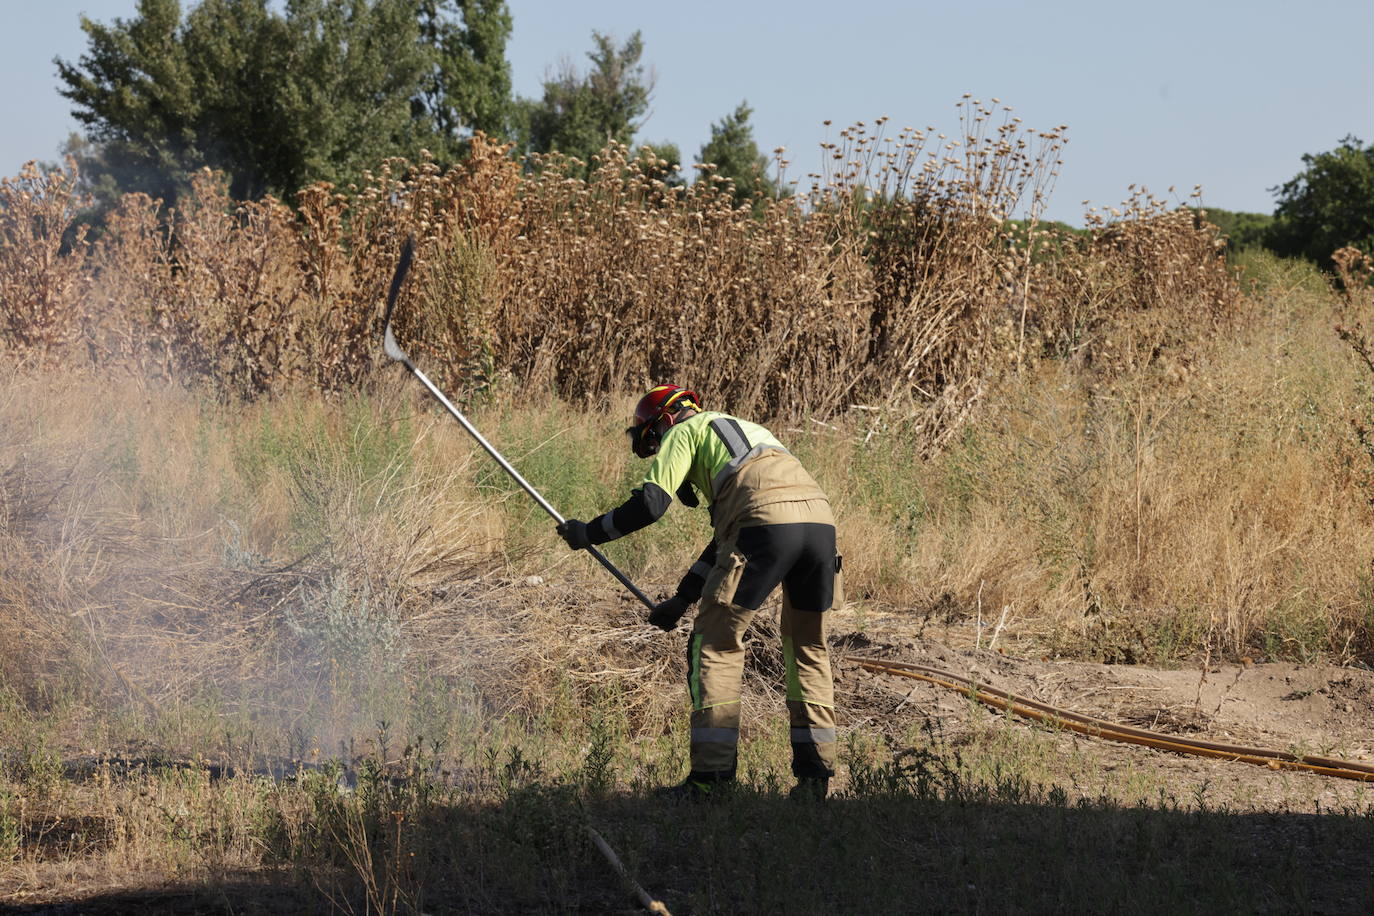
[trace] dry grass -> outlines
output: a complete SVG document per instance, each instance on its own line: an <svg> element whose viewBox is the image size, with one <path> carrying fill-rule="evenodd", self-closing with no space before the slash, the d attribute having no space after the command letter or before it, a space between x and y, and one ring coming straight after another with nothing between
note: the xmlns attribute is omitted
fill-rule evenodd
<svg viewBox="0 0 1374 916"><path fill-rule="evenodd" d="M463 479L467 454L428 458L424 475L412 477L405 470L431 444L426 432L352 402L284 401L267 407L226 409L179 390L127 382L115 385L81 372L73 376L12 378L7 391L0 461L4 490L0 545L4 568L3 624L19 649L8 672L16 685L33 685L81 658L79 681L90 677L103 691L157 704L190 696L206 684L300 684L302 659L313 669L342 654L363 652L407 614L407 597L485 564L494 537L489 516ZM361 656L336 659L357 664L374 660Z"/></svg>
<svg viewBox="0 0 1374 916"><path fill-rule="evenodd" d="M1037 635L1040 645L1122 661L1168 662L1196 651L1309 658L1368 659L1374 635L1369 599L1369 540L1374 519L1362 483L1371 465L1347 419L1360 408L1371 379L1329 329L1334 301L1324 294L1294 295L1269 313L1251 313L1241 332L1189 350L1187 366L1164 363L1106 375L1065 362L1046 362L997 390L979 419L941 456L912 468L875 499L888 463L871 455L903 451L875 435L868 448L822 473L844 482L839 513L849 536L855 577L883 600L929 615L974 613L978 603L996 620L1005 608L1013 630Z"/></svg>
<svg viewBox="0 0 1374 916"><path fill-rule="evenodd" d="M378 381L372 395L288 395L243 405L99 370L12 369L0 404L1 637L15 650L6 678L13 685L84 683L95 699L160 708L212 690L242 714L294 697L280 713L336 741L391 713L426 678L473 685L497 708L538 717L553 701L620 684L660 686L627 692L624 710L642 734L660 734L676 714L680 645L641 625L638 608L550 535L548 521L399 373ZM1371 373L1328 328L1339 298L1292 286L1279 274L1267 312L1254 305L1228 337L1193 340L1183 362L1160 359L1104 368L1099 361L1035 359L994 387L980 417L933 457L909 435L900 411L856 410L834 422L775 427L828 488L837 507L852 601L929 620L984 617L1005 622L1005 638L1086 657L1169 663L1198 654L1367 660L1372 650L1369 567L1371 458L1350 422L1362 413ZM620 409L570 415L562 404L508 400L499 385L473 416L514 462L564 513L585 516L622 498L640 467L619 449ZM677 511L671 520L612 548L613 557L652 592L666 592L708 535L703 519Z"/></svg>

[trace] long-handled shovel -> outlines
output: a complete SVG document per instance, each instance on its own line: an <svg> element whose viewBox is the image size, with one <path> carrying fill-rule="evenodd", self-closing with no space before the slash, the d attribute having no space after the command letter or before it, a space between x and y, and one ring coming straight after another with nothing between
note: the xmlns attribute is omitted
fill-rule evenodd
<svg viewBox="0 0 1374 916"><path fill-rule="evenodd" d="M407 239L389 289L384 324L384 348L388 357L404 364L407 368L514 481L532 497L560 526L565 520L539 492L522 477L412 361L396 342L391 326L392 315L398 295L413 258L413 239ZM592 545L585 549L644 605L652 610L655 604L621 571Z"/></svg>

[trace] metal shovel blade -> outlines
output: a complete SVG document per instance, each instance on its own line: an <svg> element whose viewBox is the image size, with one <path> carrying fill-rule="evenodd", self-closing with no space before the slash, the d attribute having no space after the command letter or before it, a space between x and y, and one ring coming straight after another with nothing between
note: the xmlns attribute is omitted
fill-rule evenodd
<svg viewBox="0 0 1374 916"><path fill-rule="evenodd" d="M403 247L388 291L386 312L384 318L384 350L387 356L394 360L409 363L408 357L400 348L395 339L391 326L392 317L397 300L413 259L414 249L414 237L408 237Z"/></svg>
<svg viewBox="0 0 1374 916"><path fill-rule="evenodd" d="M384 337L384 350L387 356L394 360L402 362L409 362L407 354L398 346L389 323L385 326Z"/></svg>

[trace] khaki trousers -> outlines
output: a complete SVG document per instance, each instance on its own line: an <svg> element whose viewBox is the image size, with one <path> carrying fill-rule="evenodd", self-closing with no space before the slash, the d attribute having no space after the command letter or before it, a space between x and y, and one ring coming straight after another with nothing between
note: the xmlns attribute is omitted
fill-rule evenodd
<svg viewBox="0 0 1374 916"><path fill-rule="evenodd" d="M746 650L744 636L760 602L776 585L753 576L748 588L750 608L735 602L736 592L752 564L778 579L784 590L780 627L793 755L792 770L799 779L833 776L836 748L836 723L832 676L826 642L826 611L842 601L834 544L833 518L826 500L806 500L769 505L753 510L718 548L717 561L707 579L688 645L688 684L691 703L691 763L694 777L732 777L736 768L740 720L740 696ZM806 548L795 557L785 551L781 562L768 543L795 544L798 538L808 539Z"/></svg>

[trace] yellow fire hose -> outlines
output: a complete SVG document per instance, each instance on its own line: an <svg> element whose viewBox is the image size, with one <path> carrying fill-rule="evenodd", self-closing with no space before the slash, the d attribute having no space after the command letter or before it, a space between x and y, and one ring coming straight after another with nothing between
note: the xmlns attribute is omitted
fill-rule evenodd
<svg viewBox="0 0 1374 916"><path fill-rule="evenodd" d="M1024 717L1089 736L1191 755L1244 762L1278 770L1285 769L1309 771L1323 775L1362 781L1374 781L1374 765L1323 757L1239 746L1161 734L1073 712L1009 693L945 671L904 662L847 656L845 660L869 670L921 680L963 693L983 704Z"/></svg>
<svg viewBox="0 0 1374 916"><path fill-rule="evenodd" d="M871 671L912 678L960 692L985 705L1084 735L1184 754L1250 763L1276 770L1288 769L1308 771L1328 776L1374 782L1374 765L1309 755L1297 755L1286 752L1232 745L1165 735L1081 714L1015 695L939 669L898 661L845 656L844 660ZM605 840L591 825L587 823L586 830L593 843L646 911L669 916L666 906L647 892L634 878Z"/></svg>

